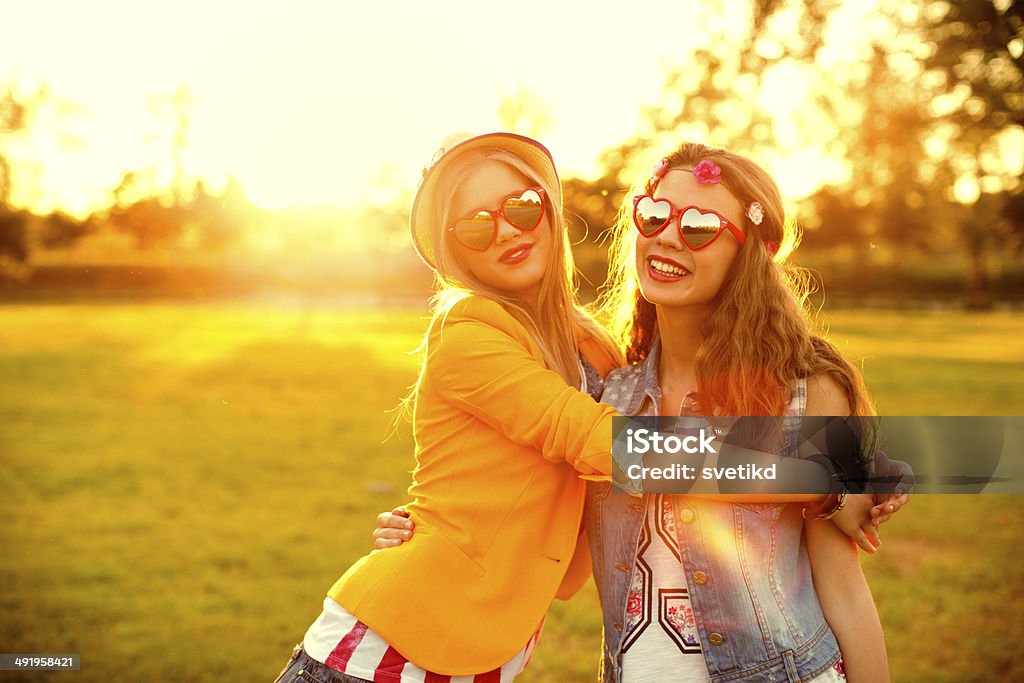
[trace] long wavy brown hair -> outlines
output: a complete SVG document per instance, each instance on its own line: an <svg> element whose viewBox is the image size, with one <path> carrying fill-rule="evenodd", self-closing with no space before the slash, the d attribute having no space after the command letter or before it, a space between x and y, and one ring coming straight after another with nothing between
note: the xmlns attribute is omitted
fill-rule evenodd
<svg viewBox="0 0 1024 683"><path fill-rule="evenodd" d="M723 149L686 142L664 159L668 169L690 169L706 158L721 168L721 182L745 207L755 200L763 206L763 220L759 226L746 219L747 239L740 249L718 297L716 306L705 322L696 365L697 390L702 409L721 415L782 415L790 389L795 380L827 373L846 392L853 415L869 415L875 412L860 372L814 327L807 303L812 281L805 271L783 264L800 240L796 224L787 220L778 186L762 168L747 158ZM659 178L640 178L627 196L613 228L608 281L601 293L600 312L616 341L624 347L628 362L636 363L646 358L658 333L656 307L644 299L639 289L635 253L637 233L632 222L632 195L653 192ZM779 245L774 256L767 243Z"/></svg>

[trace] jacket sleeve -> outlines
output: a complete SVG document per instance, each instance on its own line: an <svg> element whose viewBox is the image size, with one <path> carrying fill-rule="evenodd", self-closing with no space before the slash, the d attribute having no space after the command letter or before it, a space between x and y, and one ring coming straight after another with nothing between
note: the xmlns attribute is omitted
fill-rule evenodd
<svg viewBox="0 0 1024 683"><path fill-rule="evenodd" d="M568 386L563 378L554 371L545 368L525 328L495 302L477 297L471 297L455 306L442 321L436 321L428 339L426 370L444 398L500 432L515 443L536 448L546 460L555 462L566 461L586 479L607 480L612 468L611 451L613 409Z"/></svg>

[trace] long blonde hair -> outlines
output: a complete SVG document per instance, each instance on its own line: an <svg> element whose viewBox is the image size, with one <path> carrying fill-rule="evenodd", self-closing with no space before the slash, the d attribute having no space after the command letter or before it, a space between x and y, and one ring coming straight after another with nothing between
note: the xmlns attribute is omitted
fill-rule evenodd
<svg viewBox="0 0 1024 683"><path fill-rule="evenodd" d="M622 356L611 337L577 301L578 284L568 233L562 212L561 186L544 180L545 174L537 172L519 156L498 148L469 150L451 161L436 186L436 200L432 203L434 214L431 218L435 259L435 293L431 300L432 326L444 318L458 301L472 294L482 295L498 302L527 329L542 355L547 367L555 371L571 386L580 386L579 357L576 334L581 330L598 341L618 365L622 365ZM461 183L483 162L490 160L506 164L543 189L547 196L546 216L550 224L552 244L535 308L522 300L487 285L463 268L445 235L444 226L448 225L450 200ZM420 376L405 402L406 409L414 399L425 369L421 368Z"/></svg>
<svg viewBox="0 0 1024 683"><path fill-rule="evenodd" d="M763 220L759 226L746 221L748 239L742 245L718 296L716 307L704 323L696 365L697 390L703 408L725 415L780 415L784 410L787 392L795 380L826 373L846 392L852 415L872 415L873 407L859 371L841 356L837 349L820 335L813 333L806 302L811 282L803 271L782 264L799 242L799 232L794 222L787 221L780 193L773 179L757 164L728 150L687 142L665 158L667 168L691 169L702 160L711 160L721 168L721 182L745 207L755 200L763 206ZM613 228L609 257L609 277L600 297L600 314L608 321L613 338L625 348L627 361L635 364L647 356L658 333L656 307L644 299L639 289L636 265L636 231L633 225L631 196L654 191L659 178L640 178L629 192ZM778 245L774 257L767 243Z"/></svg>

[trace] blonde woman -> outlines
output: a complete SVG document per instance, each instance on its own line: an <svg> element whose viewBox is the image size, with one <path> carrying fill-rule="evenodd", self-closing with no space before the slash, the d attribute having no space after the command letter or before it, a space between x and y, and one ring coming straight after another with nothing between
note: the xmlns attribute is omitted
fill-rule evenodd
<svg viewBox="0 0 1024 683"><path fill-rule="evenodd" d="M572 284L573 265L561 209L561 189L551 156L539 142L518 135L498 133L448 143L425 174L412 209L412 232L419 254L434 269L437 288L421 372L413 396L416 461L408 512L418 525L417 538L396 551L370 554L357 561L329 590L322 609L278 681L440 681L454 675L464 681L509 681L525 667L549 603L558 595L571 595L590 573L586 542L580 543L586 479L606 478L611 470L609 447L613 410L586 393L599 394L602 375L621 361L607 334L576 305Z"/></svg>

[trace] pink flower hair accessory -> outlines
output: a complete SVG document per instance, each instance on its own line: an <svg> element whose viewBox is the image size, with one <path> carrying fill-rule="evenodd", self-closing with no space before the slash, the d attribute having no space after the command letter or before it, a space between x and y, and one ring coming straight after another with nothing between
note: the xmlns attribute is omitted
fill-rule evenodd
<svg viewBox="0 0 1024 683"><path fill-rule="evenodd" d="M717 184L720 182L721 170L719 166L713 161L705 159L699 162L691 171L699 184Z"/></svg>

